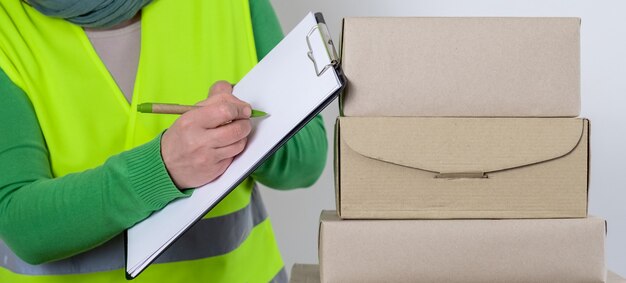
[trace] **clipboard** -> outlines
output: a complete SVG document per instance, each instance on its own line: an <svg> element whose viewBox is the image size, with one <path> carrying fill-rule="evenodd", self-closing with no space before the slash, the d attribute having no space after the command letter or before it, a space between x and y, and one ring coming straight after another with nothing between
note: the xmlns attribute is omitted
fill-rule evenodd
<svg viewBox="0 0 626 283"><path fill-rule="evenodd" d="M253 120L253 131L249 137L247 149L236 157L225 173L210 183L194 190L191 197L174 201L161 210L154 213L125 232L125 256L126 278L130 280L138 276L195 223L211 210L266 160L303 127L333 101L343 89L346 83L332 39L321 13L310 13L233 88L233 95L271 114L268 118Z"/></svg>

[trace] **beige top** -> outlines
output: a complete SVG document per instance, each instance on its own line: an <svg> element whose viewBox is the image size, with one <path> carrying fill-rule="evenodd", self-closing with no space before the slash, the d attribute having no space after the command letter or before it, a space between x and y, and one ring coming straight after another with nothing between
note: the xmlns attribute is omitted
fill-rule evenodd
<svg viewBox="0 0 626 283"><path fill-rule="evenodd" d="M140 21L136 21L128 25L122 27L104 30L98 30L86 29L85 31L96 52L123 93L129 104L132 99L134 86L139 60L141 36L141 25Z"/></svg>

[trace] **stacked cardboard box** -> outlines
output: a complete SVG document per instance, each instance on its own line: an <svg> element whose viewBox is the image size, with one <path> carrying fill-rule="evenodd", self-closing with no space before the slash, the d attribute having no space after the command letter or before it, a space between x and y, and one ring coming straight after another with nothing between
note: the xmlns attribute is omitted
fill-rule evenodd
<svg viewBox="0 0 626 283"><path fill-rule="evenodd" d="M580 20L573 18L352 18L343 20L342 65L349 84L340 102L342 115L337 121L335 155L337 212L324 212L321 217L319 255L322 282L605 282L604 245L606 225L604 220L587 216L589 149L589 120L578 117L580 109L579 32Z"/></svg>

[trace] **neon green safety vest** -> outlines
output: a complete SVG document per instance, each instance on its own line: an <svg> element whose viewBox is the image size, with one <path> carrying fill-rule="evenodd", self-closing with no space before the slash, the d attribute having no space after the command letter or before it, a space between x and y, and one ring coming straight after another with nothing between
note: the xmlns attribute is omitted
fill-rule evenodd
<svg viewBox="0 0 626 283"><path fill-rule="evenodd" d="M210 85L217 80L239 81L257 62L248 0L158 0L142 9L141 52L132 103L129 104L101 61L81 28L66 21L45 16L19 0L0 0L0 66L14 83L26 92L34 108L48 148L53 175L57 177L99 166L109 157L154 139L177 119L171 115L138 115L135 110L138 103L158 101L189 104L205 99ZM268 282L284 276L283 265L269 220L251 179L247 179L202 220L198 223L139 276L134 282ZM88 252L56 262L39 265L29 265L12 254L3 254L0 258L0 282L124 282L124 240L119 236L109 242Z"/></svg>

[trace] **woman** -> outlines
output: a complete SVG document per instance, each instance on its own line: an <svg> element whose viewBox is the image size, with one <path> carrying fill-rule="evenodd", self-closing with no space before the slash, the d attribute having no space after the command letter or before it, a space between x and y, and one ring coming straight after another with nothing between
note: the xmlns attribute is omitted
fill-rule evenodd
<svg viewBox="0 0 626 283"><path fill-rule="evenodd" d="M0 282L123 282L124 249L120 233L176 199L190 194L185 189L208 183L220 175L243 149L250 130L250 105L233 97L231 84L222 81L236 82L281 39L282 33L268 0L76 0L0 0L0 190ZM137 282L285 282L286 278L271 227L254 184L258 181L271 187L285 189L309 186L319 177L325 163L327 145L321 116L316 118L294 137L177 242L138 278ZM139 114L134 109L142 102L197 103L203 107L180 116Z"/></svg>

